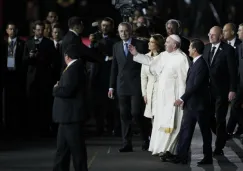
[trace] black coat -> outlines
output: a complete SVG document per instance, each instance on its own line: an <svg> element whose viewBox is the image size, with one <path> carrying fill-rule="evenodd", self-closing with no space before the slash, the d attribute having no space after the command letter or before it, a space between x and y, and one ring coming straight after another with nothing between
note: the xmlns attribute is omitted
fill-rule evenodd
<svg viewBox="0 0 243 171"><path fill-rule="evenodd" d="M209 69L203 57L201 57L193 64L192 64L188 71L187 76L186 85L186 89L184 94L181 98L184 102L184 107L188 110L201 111L207 109L210 103L209 84Z"/></svg>
<svg viewBox="0 0 243 171"><path fill-rule="evenodd" d="M85 117L86 117L85 102L85 78L83 61L79 59L70 65L67 69L62 75L59 82L58 86L53 88L54 103L53 106L53 121L59 123L72 123L84 121Z"/></svg>
<svg viewBox="0 0 243 171"><path fill-rule="evenodd" d="M140 75L141 71L141 64L138 63L133 61L133 57L131 53L129 52L127 57L125 56L124 49L123 41L120 41L115 44L113 48L113 58L111 70L110 84L110 88L114 88L119 97L119 95L141 95L141 79ZM132 39L131 44L136 47L137 51L140 53L144 54L148 52L148 44L143 41L135 39Z"/></svg>
<svg viewBox="0 0 243 171"><path fill-rule="evenodd" d="M204 51L203 56L209 67L210 81L210 85L213 95L220 96L227 96L230 90L236 92L237 84L237 60L235 57L235 52L234 48L227 44L223 42L221 42L219 48L214 56L211 66L210 63L210 56L212 45L210 43L206 45Z"/></svg>

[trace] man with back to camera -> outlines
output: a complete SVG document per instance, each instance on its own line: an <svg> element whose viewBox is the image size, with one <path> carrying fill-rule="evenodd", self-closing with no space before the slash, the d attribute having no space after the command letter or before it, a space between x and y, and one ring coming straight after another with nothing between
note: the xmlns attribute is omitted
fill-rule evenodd
<svg viewBox="0 0 243 171"><path fill-rule="evenodd" d="M53 107L53 121L59 124L58 130L57 141L57 148L54 167L52 171L58 171L69 170L70 164L70 158L72 154L73 164L76 171L87 171L87 155L85 142L83 136L83 123L85 119L86 114L85 103L85 71L82 59L80 59L79 46L71 43L68 47L64 55L64 59L67 66L63 72L59 82L54 86L53 91L53 96L55 97Z"/></svg>

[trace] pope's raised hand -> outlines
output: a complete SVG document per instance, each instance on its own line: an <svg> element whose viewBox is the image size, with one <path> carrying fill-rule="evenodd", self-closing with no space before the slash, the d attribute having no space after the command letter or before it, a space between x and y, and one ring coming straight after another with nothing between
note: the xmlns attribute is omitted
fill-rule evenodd
<svg viewBox="0 0 243 171"><path fill-rule="evenodd" d="M130 44L128 47L128 48L130 52L133 56L137 55L138 53L135 46L134 46Z"/></svg>

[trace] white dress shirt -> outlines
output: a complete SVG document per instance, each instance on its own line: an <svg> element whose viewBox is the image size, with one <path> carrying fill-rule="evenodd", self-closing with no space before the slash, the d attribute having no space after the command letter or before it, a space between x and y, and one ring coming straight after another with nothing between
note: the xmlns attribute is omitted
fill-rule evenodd
<svg viewBox="0 0 243 171"><path fill-rule="evenodd" d="M194 63L203 55L200 55L198 56L193 59L193 63Z"/></svg>
<svg viewBox="0 0 243 171"><path fill-rule="evenodd" d="M230 41L227 41L227 43L231 45L233 47L234 47L236 39L236 37Z"/></svg>

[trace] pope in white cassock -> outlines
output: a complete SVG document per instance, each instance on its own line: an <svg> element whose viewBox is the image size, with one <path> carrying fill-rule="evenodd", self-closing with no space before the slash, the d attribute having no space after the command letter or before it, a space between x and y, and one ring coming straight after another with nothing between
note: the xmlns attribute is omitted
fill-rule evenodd
<svg viewBox="0 0 243 171"><path fill-rule="evenodd" d="M153 60L151 60L151 57L141 54L137 52L135 47L131 45L129 48L130 52L134 55L133 60L137 62L145 65L149 65L150 72L158 78L157 101L156 112L154 118L154 123L150 143L149 152L150 150L154 156L160 154L162 160L166 160L169 157L176 154L176 148L178 140L178 136L180 129L182 118L183 113L182 106L178 107L174 106L174 102L178 99L184 94L185 90L187 73L189 66L188 59L186 55L180 49L180 45L181 41L178 35L171 35L166 39L165 46L166 51L161 53Z"/></svg>

